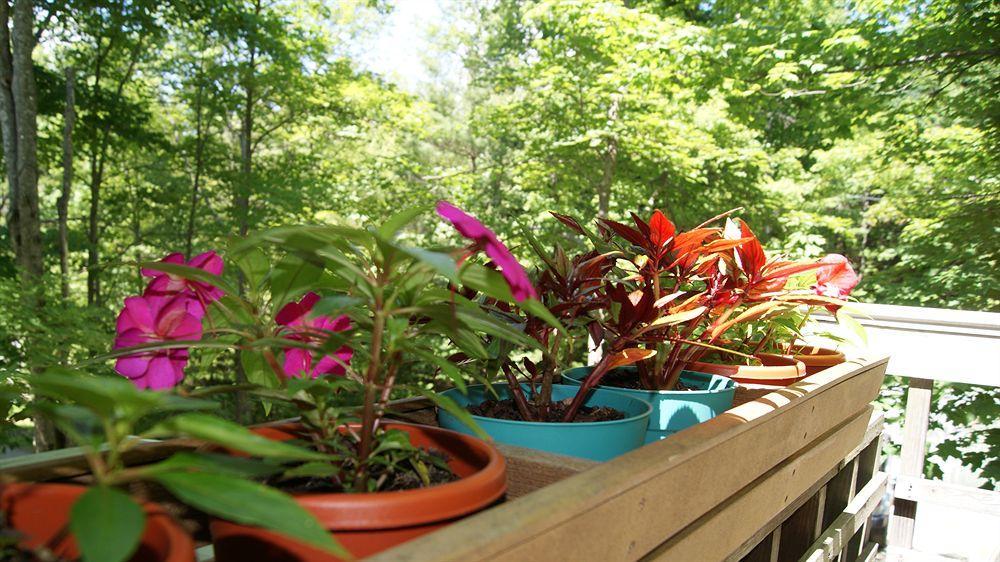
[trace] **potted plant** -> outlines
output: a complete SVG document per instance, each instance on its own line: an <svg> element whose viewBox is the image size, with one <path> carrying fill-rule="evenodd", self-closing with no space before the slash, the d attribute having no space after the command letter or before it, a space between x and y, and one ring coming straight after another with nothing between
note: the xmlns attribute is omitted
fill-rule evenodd
<svg viewBox="0 0 1000 562"><path fill-rule="evenodd" d="M206 307L204 336L184 347L235 347L254 393L266 402L287 401L298 407L302 417L295 424L256 430L261 435L277 441L292 441L327 458L294 466L268 477L268 484L292 493L299 504L315 515L353 556L364 557L493 504L505 492L505 462L496 449L485 441L439 428L391 422L385 418L392 398L400 391L423 394L468 423L472 418L452 402L412 380L417 370L436 369L463 389L464 373L446 358L455 347L467 356L486 356L479 332L524 343L526 336L493 318L458 293L457 288L478 281L460 278L457 265L450 255L405 244L401 232L423 210L413 209L401 212L376 229L335 226L280 227L252 235L232 246L227 258L240 270L244 285L243 295L215 272L185 264L161 262L145 264L147 271L168 276L191 293L216 288L222 293ZM302 541L222 518L212 524L217 561L238 560L269 553L302 560L332 559ZM118 349L118 354L135 354L140 348ZM540 302L518 304L538 309Z"/></svg>
<svg viewBox="0 0 1000 562"><path fill-rule="evenodd" d="M311 515L287 495L248 479L278 470L283 462L325 459L325 455L265 439L240 426L197 410L215 407L216 403L182 398L168 393L143 390L117 377L99 377L59 368L28 378L34 398L24 414L44 415L81 448L94 478L91 485L59 483L4 482L0 487L0 521L14 540L4 546L13 559L17 551L31 559L79 559L89 562L117 562L128 560L147 562L194 562L194 540L157 504L137 501L128 494L127 487L139 481L157 484L185 503L203 512L287 533L323 552L343 552ZM201 452L179 452L160 462L134 467L125 466L124 455L147 439L179 434L195 437L267 460L234 462L230 457ZM146 430L139 428L154 416L159 421Z"/></svg>
<svg viewBox="0 0 1000 562"><path fill-rule="evenodd" d="M591 252L570 259L560 248L553 257L540 254L546 265L538 275L538 291L524 269L494 233L473 217L446 202L440 202L437 208L440 215L472 242L457 252L464 258L461 278L482 280L466 285L481 289L481 295L469 293L488 314L527 336L525 340L496 341L489 356L482 361L488 377L497 372L507 384L471 386L466 394L457 389L445 393L470 412L480 427L500 442L595 460L607 460L642 445L651 409L646 401L601 389L555 384L560 372L585 340L589 314L602 304L604 277L614 261L614 253ZM463 431L460 419L450 411L440 410L439 417L440 426ZM608 357L606 365L611 368L639 359L629 352ZM487 268L468 259L482 250L491 260ZM545 307L513 307L508 304L510 297L522 303L544 303ZM514 354L525 350L539 356L534 361L525 356L515 360ZM581 399L574 412L568 412L576 396Z"/></svg>
<svg viewBox="0 0 1000 562"><path fill-rule="evenodd" d="M644 396L655 405L647 440L655 440L712 417L731 406L735 388L731 379L746 381L754 375L795 380L805 375L803 365L787 355L742 351L734 337L749 322L765 323L802 305L840 302L827 296L785 289L788 278L822 267L816 263L798 263L779 258L768 259L759 241L744 221L729 219L730 211L717 216L689 231L681 232L658 210L646 221L633 214L634 227L606 219L597 221L603 236L596 237L571 218L559 218L572 229L619 253L604 289L605 306L599 307L590 331L595 341L602 342L612 357L630 347L632 355L646 355L632 367L608 375L601 364L567 371L566 378L586 386L601 385ZM712 226L725 218L725 226Z"/></svg>
<svg viewBox="0 0 1000 562"><path fill-rule="evenodd" d="M727 377L684 370L677 372L666 366L672 359L672 352L686 343L670 339L680 328L706 315L705 291L698 284L700 273L721 253L729 251L739 242L725 241L719 230L706 223L688 232L680 232L661 212L655 211L647 221L632 215L636 229L611 220L598 221L599 237L569 217L556 217L576 232L584 235L617 259L605 275L599 306L594 309L588 331L593 341L604 346L605 358L625 351L637 359L633 365L612 370L601 364L565 370L564 379L575 384L595 385L643 399L652 404L653 410L645 441L650 442L662 439L682 429L712 418L731 406L736 384ZM674 347L662 345L666 341Z"/></svg>

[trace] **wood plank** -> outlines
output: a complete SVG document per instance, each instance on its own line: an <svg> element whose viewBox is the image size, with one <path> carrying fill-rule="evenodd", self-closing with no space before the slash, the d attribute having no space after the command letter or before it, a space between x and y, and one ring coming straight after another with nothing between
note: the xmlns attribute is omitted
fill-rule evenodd
<svg viewBox="0 0 1000 562"><path fill-rule="evenodd" d="M828 528L847 506L855 495L858 466L856 457L846 466L842 468L827 486L827 499L824 513L823 529Z"/></svg>
<svg viewBox="0 0 1000 562"><path fill-rule="evenodd" d="M762 540L748 553L740 559L740 562L777 562L778 553L780 544L780 527L774 531L770 533Z"/></svg>
<svg viewBox="0 0 1000 562"><path fill-rule="evenodd" d="M809 562L821 562L833 560L847 547L850 540L860 530L876 507L885 493L888 480L886 473L879 472L861 489L844 510L812 545L800 559ZM844 560L854 560L854 557L845 557Z"/></svg>
<svg viewBox="0 0 1000 562"><path fill-rule="evenodd" d="M878 556L879 548L879 544L872 542L868 542L863 550L861 555L858 560L861 562L874 562Z"/></svg>
<svg viewBox="0 0 1000 562"><path fill-rule="evenodd" d="M864 411L832 429L801 452L772 470L721 504L716 506L700 519L656 548L643 560L722 560L727 558L770 519L772 515L779 512L792 500L800 496L818 480L830 472L864 435L870 416L870 405ZM796 533L800 530L794 526L782 525L778 561L787 560L786 548L798 549L793 559L797 558L812 541L813 520L807 516L801 527L807 537L799 544L800 536L786 537L790 533ZM815 515L817 506L807 501L802 507Z"/></svg>
<svg viewBox="0 0 1000 562"><path fill-rule="evenodd" d="M773 392L754 402L743 405L710 420L509 503L496 507L375 557L371 560L478 560L589 559L616 560L638 558L832 428L865 412L853 443L840 453L842 457L865 432L869 402L877 396L884 374L887 357L861 364L847 363L816 374L795 385ZM600 541L580 541L580 537L601 537ZM739 459L739 470L733 470L733 459ZM699 493L690 493L695 485Z"/></svg>
<svg viewBox="0 0 1000 562"><path fill-rule="evenodd" d="M499 444L498 448L507 461L507 500L515 499L569 477L600 464L586 459L548 453L531 449Z"/></svg>
<svg viewBox="0 0 1000 562"><path fill-rule="evenodd" d="M781 542L779 548L778 562L787 562L798 559L803 552L811 545L818 535L817 528L817 522L822 520L820 511L824 502L819 493L814 494L781 525ZM665 558L670 557L669 552Z"/></svg>
<svg viewBox="0 0 1000 562"><path fill-rule="evenodd" d="M738 560L767 535L776 528L780 529L781 523L786 519L820 488L827 485L838 473L846 467L856 467L855 461L858 454L870 443L881 436L884 425L884 414L877 410L872 412L864 438L835 468L818 480L803 494L774 516L764 525L745 541L743 545L727 558L727 562L734 562ZM833 514L830 520L838 515L848 503L849 497ZM849 471L850 481L853 485L856 472ZM849 494L853 497L854 490L849 488ZM826 521L823 528L830 522Z"/></svg>
<svg viewBox="0 0 1000 562"><path fill-rule="evenodd" d="M895 497L916 502L926 502L953 507L1000 517L1000 492L946 483L941 481L901 475L897 479L894 491Z"/></svg>
<svg viewBox="0 0 1000 562"><path fill-rule="evenodd" d="M910 379L906 405L901 454L900 475L917 476L922 475L926 448L926 442L931 404L933 380L915 378ZM900 498L894 500L893 511L888 530L888 545L908 549L912 548L917 506L915 501Z"/></svg>

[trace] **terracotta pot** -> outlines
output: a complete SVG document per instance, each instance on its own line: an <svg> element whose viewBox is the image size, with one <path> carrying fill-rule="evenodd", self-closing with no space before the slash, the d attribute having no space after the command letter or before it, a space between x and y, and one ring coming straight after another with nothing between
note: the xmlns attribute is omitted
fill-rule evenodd
<svg viewBox="0 0 1000 562"><path fill-rule="evenodd" d="M0 509L7 525L26 536L18 545L22 548L36 548L46 545L57 557L75 561L79 556L75 539L62 531L68 525L70 509L77 498L88 489L84 486L65 484L51 484L15 483L0 487ZM131 562L195 562L193 539L181 529L161 507L148 503L142 505L148 520L136 552L131 558Z"/></svg>
<svg viewBox="0 0 1000 562"><path fill-rule="evenodd" d="M366 557L435 530L495 503L506 492L506 463L494 445L475 438L435 427L388 422L384 427L406 431L414 445L440 451L448 456L448 464L460 480L427 488L399 491L355 494L337 493L296 495L296 500L332 532L337 541L357 558ZM263 529L219 520L210 523L217 562L257 560L300 562L327 562L342 560L296 541ZM254 429L257 433L276 440L288 440L297 437L298 424Z"/></svg>
<svg viewBox="0 0 1000 562"><path fill-rule="evenodd" d="M799 344L791 347L791 352L794 358L800 361L805 365L807 375L811 375L833 366L843 363L846 359L843 353L835 350L816 346L812 346L804 344Z"/></svg>
<svg viewBox="0 0 1000 562"><path fill-rule="evenodd" d="M791 356L774 354L760 353L756 355L762 366L732 365L699 362L691 362L684 368L687 370L711 374L719 374L733 379L740 383L785 386L792 384L808 376L804 364Z"/></svg>

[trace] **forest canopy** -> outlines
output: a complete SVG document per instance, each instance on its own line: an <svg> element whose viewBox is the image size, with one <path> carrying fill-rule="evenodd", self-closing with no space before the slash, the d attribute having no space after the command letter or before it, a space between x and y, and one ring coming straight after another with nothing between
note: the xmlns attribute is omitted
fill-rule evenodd
<svg viewBox="0 0 1000 562"><path fill-rule="evenodd" d="M1000 151L1000 6L989 0L767 0L450 0L433 37L435 49L462 57L460 78L428 68L433 80L405 89L362 65L357 49L391 14L395 3L382 0L0 0L0 55L5 167L0 246L0 368L10 372L81 360L107 350L121 299L143 286L137 263L178 251L192 256L269 225L340 220L367 225L405 206L450 200L490 223L517 253L526 229L547 243L564 236L547 211L588 219L661 209L685 229L736 206L774 250L810 258L834 251L848 256L863 279L856 296L877 303L1000 311ZM429 223L417 235L433 239L445 235ZM24 134L35 120L38 138Z"/></svg>

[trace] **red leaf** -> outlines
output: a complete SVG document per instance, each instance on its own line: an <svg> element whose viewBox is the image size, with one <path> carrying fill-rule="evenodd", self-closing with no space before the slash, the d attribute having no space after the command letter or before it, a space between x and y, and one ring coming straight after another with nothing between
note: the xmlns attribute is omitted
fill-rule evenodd
<svg viewBox="0 0 1000 562"><path fill-rule="evenodd" d="M598 219L598 222L613 231L633 244L641 247L645 247L646 241L645 237L638 231L623 224L607 219Z"/></svg>
<svg viewBox="0 0 1000 562"><path fill-rule="evenodd" d="M676 229L674 224L660 211L656 210L651 217L649 221L649 226L650 232L649 237L654 247L659 248L665 245L674 237Z"/></svg>
<svg viewBox="0 0 1000 562"><path fill-rule="evenodd" d="M637 348L630 348L613 355L608 362L608 370L623 366L629 365L646 359L655 355L657 351Z"/></svg>
<svg viewBox="0 0 1000 562"><path fill-rule="evenodd" d="M748 277L753 278L759 274L766 262L766 255L759 241L750 229L746 222L740 219L741 237L747 240L739 246L737 249L743 269L747 273Z"/></svg>
<svg viewBox="0 0 1000 562"><path fill-rule="evenodd" d="M557 213L553 211L548 212L555 218L572 230L580 234L585 234L583 227L573 218L569 216Z"/></svg>

